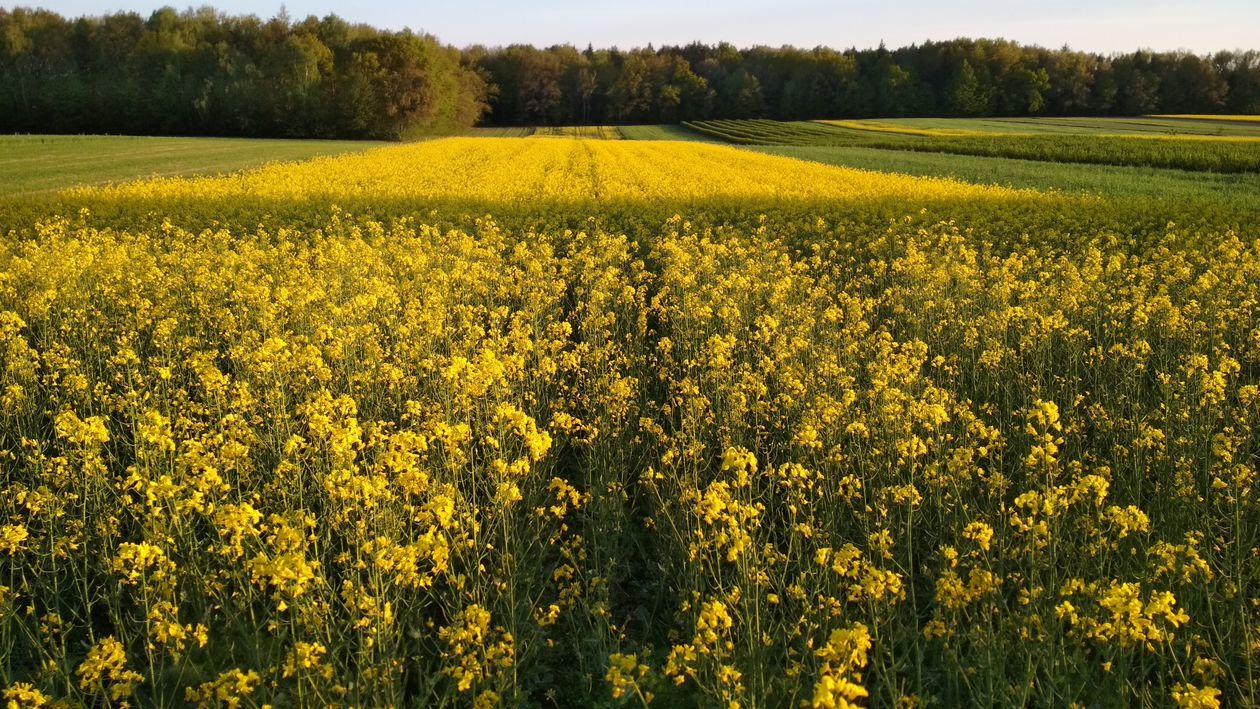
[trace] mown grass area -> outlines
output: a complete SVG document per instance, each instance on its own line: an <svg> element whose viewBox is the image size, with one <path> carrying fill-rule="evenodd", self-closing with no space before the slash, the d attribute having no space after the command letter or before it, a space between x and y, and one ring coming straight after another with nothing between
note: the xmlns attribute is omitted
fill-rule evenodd
<svg viewBox="0 0 1260 709"><path fill-rule="evenodd" d="M385 144L369 141L274 140L258 139L137 137L120 136L0 136L0 194L11 196L51 192L72 186L93 185L157 176L178 177L231 172L275 161L305 160L313 157L361 151Z"/></svg>
<svg viewBox="0 0 1260 709"><path fill-rule="evenodd" d="M1260 172L1260 139L1182 136L1173 137L1051 134L1002 135L921 135L850 128L813 122L785 122L750 119L689 122L683 124L708 136L743 145L819 146L861 147L1035 160L1049 162L1115 165L1232 173Z"/></svg>
<svg viewBox="0 0 1260 709"><path fill-rule="evenodd" d="M1118 197L1205 200L1226 204L1235 209L1260 214L1260 175L1244 174L1221 174L1152 168L1101 165L1049 164L1041 161L852 147L804 146L765 146L751 148L760 152L841 166L927 177L946 177L974 183L1043 190L1082 191Z"/></svg>

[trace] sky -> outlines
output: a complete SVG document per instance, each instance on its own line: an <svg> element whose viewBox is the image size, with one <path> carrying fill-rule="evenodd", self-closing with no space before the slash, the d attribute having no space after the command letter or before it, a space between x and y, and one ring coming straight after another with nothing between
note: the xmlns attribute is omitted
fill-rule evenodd
<svg viewBox="0 0 1260 709"><path fill-rule="evenodd" d="M611 3L594 0L474 0L402 2L395 0L359 0L350 4L328 0L285 0L285 8L292 18L334 13L350 21L391 29L409 28L434 34L443 42L457 46L526 43L541 46L560 44L631 47L725 41L736 45L874 47L882 41L891 48L959 37L997 37L1054 48L1067 45L1075 49L1104 53L1145 49L1211 52L1222 49L1260 49L1260 0L1211 0L1172 2L1164 0L1053 0L961 1L895 0L886 3L837 0L620 0ZM67 16L93 15L126 10L146 15L164 4L182 9L187 5L157 0L20 0L18 4L41 6ZM224 12L272 17L279 13L282 4L254 0L218 0L209 4Z"/></svg>

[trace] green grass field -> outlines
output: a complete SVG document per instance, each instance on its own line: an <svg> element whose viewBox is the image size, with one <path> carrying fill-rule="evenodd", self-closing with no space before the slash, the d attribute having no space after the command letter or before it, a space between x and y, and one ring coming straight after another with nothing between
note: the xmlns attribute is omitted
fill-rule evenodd
<svg viewBox="0 0 1260 709"><path fill-rule="evenodd" d="M155 176L184 176L233 172L268 162L302 160L318 156L354 152L380 146L384 143L361 141L275 140L246 139L96 136L0 136L0 195L13 196L51 192L72 186L102 184Z"/></svg>

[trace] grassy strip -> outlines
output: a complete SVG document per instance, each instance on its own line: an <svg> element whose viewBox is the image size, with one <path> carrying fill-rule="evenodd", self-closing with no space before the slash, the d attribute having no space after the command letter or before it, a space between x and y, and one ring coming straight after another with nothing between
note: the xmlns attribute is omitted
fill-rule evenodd
<svg viewBox="0 0 1260 709"><path fill-rule="evenodd" d="M271 140L250 139L95 136L2 136L0 140L0 193L11 196L46 193L73 186L95 185L156 176L180 177L231 172L275 161L290 161L365 150L384 143L363 141Z"/></svg>
<svg viewBox="0 0 1260 709"><path fill-rule="evenodd" d="M1260 214L1260 176L1244 174L1227 175L1152 168L1070 164L1049 164L1039 161L850 147L807 146L763 146L751 148L764 153L820 162L833 165L927 177L944 177L982 184L994 184L1008 187L1087 192L1129 198L1204 200L1228 206L1236 210Z"/></svg>

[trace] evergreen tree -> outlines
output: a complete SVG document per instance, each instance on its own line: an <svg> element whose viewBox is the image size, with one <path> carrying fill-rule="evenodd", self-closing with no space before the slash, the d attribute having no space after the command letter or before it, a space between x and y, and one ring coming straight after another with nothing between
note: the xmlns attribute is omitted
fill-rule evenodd
<svg viewBox="0 0 1260 709"><path fill-rule="evenodd" d="M947 91L947 104L949 112L953 115L962 116L976 116L985 115L987 107L985 95L978 78L970 62L964 59L955 72L950 81Z"/></svg>

